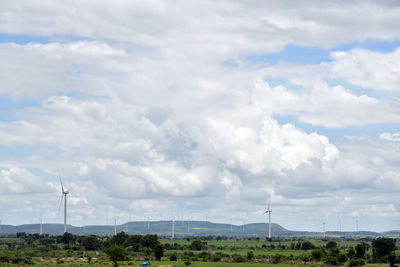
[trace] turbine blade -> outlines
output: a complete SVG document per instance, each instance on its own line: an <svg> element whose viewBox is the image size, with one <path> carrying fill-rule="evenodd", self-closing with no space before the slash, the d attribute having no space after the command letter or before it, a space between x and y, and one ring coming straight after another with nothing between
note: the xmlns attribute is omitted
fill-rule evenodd
<svg viewBox="0 0 400 267"><path fill-rule="evenodd" d="M64 196L64 195L63 193L59 203L58 209L58 213L60 213L60 210Z"/></svg>
<svg viewBox="0 0 400 267"><path fill-rule="evenodd" d="M62 190L62 193L64 193L64 190L61 178L60 176L60 182Z"/></svg>

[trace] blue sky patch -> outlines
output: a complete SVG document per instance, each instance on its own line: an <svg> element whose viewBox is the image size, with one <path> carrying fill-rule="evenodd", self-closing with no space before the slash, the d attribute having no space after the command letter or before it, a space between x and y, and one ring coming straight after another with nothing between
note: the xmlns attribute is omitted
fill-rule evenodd
<svg viewBox="0 0 400 267"><path fill-rule="evenodd" d="M19 44L36 43L40 43L44 44L50 42L50 40L48 38L40 36L22 35L18 34L0 33L0 43L15 43Z"/></svg>
<svg viewBox="0 0 400 267"><path fill-rule="evenodd" d="M295 115L286 115L274 114L273 117L281 125L285 124L290 123L301 129L309 134L315 132L321 135L327 136L331 141L337 140L345 136L366 136L379 137L380 134L384 132L388 132L392 133L396 132L400 132L400 123L385 123L373 124L362 126L356 126L340 128L330 128L322 126L317 126L302 122L299 121Z"/></svg>
<svg viewBox="0 0 400 267"><path fill-rule="evenodd" d="M392 42L386 41L375 40L367 39L369 40L359 41L334 47L330 49L323 49L316 47L312 47L289 44L285 46L282 50L276 53L260 54L250 54L243 60L254 63L261 62L266 62L270 65L275 65L281 62L286 62L296 64L318 64L322 62L330 62L334 59L330 58L330 53L337 51L349 51L355 49L363 49L371 51L386 53L396 50L400 45L400 40L390 41Z"/></svg>

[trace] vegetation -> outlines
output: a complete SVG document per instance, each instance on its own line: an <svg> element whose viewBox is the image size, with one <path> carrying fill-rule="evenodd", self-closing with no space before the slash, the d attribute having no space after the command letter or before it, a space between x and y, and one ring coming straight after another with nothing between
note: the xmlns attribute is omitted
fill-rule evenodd
<svg viewBox="0 0 400 267"><path fill-rule="evenodd" d="M182 266L248 266L255 267L267 264L281 266L285 265L316 266L321 265L354 267L379 262L387 262L390 255L395 256L395 261L399 262L399 255L395 239L385 238L377 238L373 240L331 239L327 240L293 238L282 239L274 238L270 240L256 237L252 238L231 238L222 236L188 237L180 239L161 239L155 235L131 235L121 232L111 237L87 236L79 236L68 233L58 236L18 233L15 237L0 238L0 267L4 264L17 265L33 264L37 266L81 266L90 265L103 266L111 263L115 266L139 265L142 261L151 261L153 266L163 265Z"/></svg>

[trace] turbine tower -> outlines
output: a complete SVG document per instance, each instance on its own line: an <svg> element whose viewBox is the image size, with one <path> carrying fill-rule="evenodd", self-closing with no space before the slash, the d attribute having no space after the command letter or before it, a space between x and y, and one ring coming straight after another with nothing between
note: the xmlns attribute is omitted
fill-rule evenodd
<svg viewBox="0 0 400 267"><path fill-rule="evenodd" d="M264 214L268 213L268 238L271 238L271 216L272 210L270 210L270 203L268 203L268 207L267 211L264 212Z"/></svg>
<svg viewBox="0 0 400 267"><path fill-rule="evenodd" d="M40 234L41 236L43 232L42 223L42 219L43 218L39 217L40 229Z"/></svg>
<svg viewBox="0 0 400 267"><path fill-rule="evenodd" d="M322 224L323 226L323 237L326 238L325 226L325 222L324 220Z"/></svg>
<svg viewBox="0 0 400 267"><path fill-rule="evenodd" d="M175 235L175 231L174 227L175 221L173 217L172 222L172 226L171 233L172 231L171 236L173 240Z"/></svg>
<svg viewBox="0 0 400 267"><path fill-rule="evenodd" d="M61 176L60 178L60 182L62 191L62 195L61 202L64 197L64 233L67 232L67 196L69 193L69 191L65 189L65 191L62 183Z"/></svg>

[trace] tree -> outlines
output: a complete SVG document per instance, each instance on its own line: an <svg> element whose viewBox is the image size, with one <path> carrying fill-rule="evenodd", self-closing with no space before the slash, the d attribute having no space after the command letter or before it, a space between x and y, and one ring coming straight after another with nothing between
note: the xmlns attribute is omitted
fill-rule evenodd
<svg viewBox="0 0 400 267"><path fill-rule="evenodd" d="M353 247L350 247L348 250L347 254L348 258L352 259L355 255L355 251Z"/></svg>
<svg viewBox="0 0 400 267"><path fill-rule="evenodd" d="M356 254L355 252L355 257L360 258L364 258L365 256L366 251L369 245L363 242L361 243L356 245L355 250Z"/></svg>
<svg viewBox="0 0 400 267"><path fill-rule="evenodd" d="M192 250L196 250L198 251L203 249L204 247L205 249L205 245L204 242L203 242L200 240L194 240L189 246L190 249Z"/></svg>
<svg viewBox="0 0 400 267"><path fill-rule="evenodd" d="M127 254L127 252L124 247L116 245L111 245L111 246L104 250L104 251L114 263L114 267L118 267L117 261L120 260L124 260Z"/></svg>
<svg viewBox="0 0 400 267"><path fill-rule="evenodd" d="M140 235L130 235L127 241L126 245L131 247L133 251L137 252L141 250L143 241L143 237Z"/></svg>
<svg viewBox="0 0 400 267"><path fill-rule="evenodd" d="M329 241L328 243L327 241L326 248L329 249L337 247L337 242L333 241Z"/></svg>
<svg viewBox="0 0 400 267"><path fill-rule="evenodd" d="M153 249L159 243L157 235L153 235L147 234L149 235L145 235L142 240L143 243L142 244L143 247L147 247Z"/></svg>
<svg viewBox="0 0 400 267"><path fill-rule="evenodd" d="M154 252L155 258L156 260L160 260L163 256L164 252L164 248L162 244L158 243L154 248Z"/></svg>
<svg viewBox="0 0 400 267"><path fill-rule="evenodd" d="M109 241L110 244L116 244L114 245L124 246L127 242L130 236L123 231L122 231L112 237Z"/></svg>
<svg viewBox="0 0 400 267"><path fill-rule="evenodd" d="M323 252L320 248L315 248L317 249L313 249L311 255L312 259L319 261L322 258Z"/></svg>
<svg viewBox="0 0 400 267"><path fill-rule="evenodd" d="M64 244L70 244L75 243L76 237L76 236L71 233L65 232L61 238L61 242Z"/></svg>
<svg viewBox="0 0 400 267"><path fill-rule="evenodd" d="M308 250L313 249L315 248L314 244L310 241L307 240L307 241L302 242L301 247L302 250Z"/></svg>
<svg viewBox="0 0 400 267"><path fill-rule="evenodd" d="M247 252L247 260L250 261L254 258L254 252L251 250Z"/></svg>
<svg viewBox="0 0 400 267"><path fill-rule="evenodd" d="M392 254L395 251L396 247L396 241L395 239L382 237L378 237L372 241L373 253L374 259L381 262L387 262L387 260L388 256Z"/></svg>
<svg viewBox="0 0 400 267"><path fill-rule="evenodd" d="M97 250L101 249L102 245L101 241L95 236L93 235L89 236L85 236L81 238L81 243L82 247L83 247L87 250Z"/></svg>

